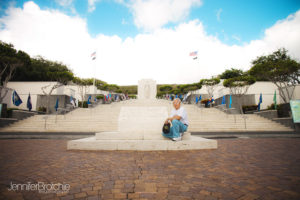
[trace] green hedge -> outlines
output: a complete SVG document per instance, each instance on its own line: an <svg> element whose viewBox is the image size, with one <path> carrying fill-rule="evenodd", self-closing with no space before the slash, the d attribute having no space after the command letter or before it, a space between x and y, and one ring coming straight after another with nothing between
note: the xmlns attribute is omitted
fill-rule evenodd
<svg viewBox="0 0 300 200"><path fill-rule="evenodd" d="M136 99L137 98L136 95L128 95L128 97L132 99Z"/></svg>
<svg viewBox="0 0 300 200"><path fill-rule="evenodd" d="M46 112L47 111L46 107L38 107L38 111L41 112Z"/></svg>
<svg viewBox="0 0 300 200"><path fill-rule="evenodd" d="M83 108L88 108L88 106L87 101L84 101L83 104ZM79 101L78 103L78 107L82 107L82 101Z"/></svg>
<svg viewBox="0 0 300 200"><path fill-rule="evenodd" d="M242 107L243 113L250 111L256 111L258 109L258 105L245 105L243 106Z"/></svg>
<svg viewBox="0 0 300 200"><path fill-rule="evenodd" d="M277 104L277 113L279 118L282 117L289 117L289 112L291 111L289 103L285 103L283 104ZM266 108L268 109L266 110L275 110L275 108L274 104L272 104Z"/></svg>
<svg viewBox="0 0 300 200"><path fill-rule="evenodd" d="M104 96L103 95L99 95L95 97L98 99L96 100L103 99L104 99Z"/></svg>

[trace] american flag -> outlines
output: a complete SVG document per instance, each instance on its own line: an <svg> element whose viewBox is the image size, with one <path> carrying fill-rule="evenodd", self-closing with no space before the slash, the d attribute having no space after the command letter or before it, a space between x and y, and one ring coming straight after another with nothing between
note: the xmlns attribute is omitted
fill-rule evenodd
<svg viewBox="0 0 300 200"><path fill-rule="evenodd" d="M197 56L197 51L193 51L195 52L192 52L188 55L193 56Z"/></svg>

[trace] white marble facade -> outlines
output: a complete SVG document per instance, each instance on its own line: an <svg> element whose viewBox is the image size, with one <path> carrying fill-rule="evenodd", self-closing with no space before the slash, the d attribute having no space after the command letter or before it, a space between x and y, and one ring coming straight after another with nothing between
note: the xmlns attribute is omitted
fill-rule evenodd
<svg viewBox="0 0 300 200"><path fill-rule="evenodd" d="M151 79L143 79L138 81L138 99L154 99L156 98L157 90L156 81L155 81Z"/></svg>

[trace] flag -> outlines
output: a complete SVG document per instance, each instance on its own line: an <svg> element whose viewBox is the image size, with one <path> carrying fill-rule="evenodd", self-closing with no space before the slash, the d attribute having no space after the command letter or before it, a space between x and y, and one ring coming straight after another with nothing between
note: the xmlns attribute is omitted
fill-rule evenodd
<svg viewBox="0 0 300 200"><path fill-rule="evenodd" d="M30 93L29 94L27 101L27 107L29 110L30 112L32 108L32 105Z"/></svg>
<svg viewBox="0 0 300 200"><path fill-rule="evenodd" d="M57 98L56 102L55 107L54 107L57 112L59 105L59 99Z"/></svg>
<svg viewBox="0 0 300 200"><path fill-rule="evenodd" d="M75 106L75 102L71 94L70 98L70 102L73 106L74 108Z"/></svg>
<svg viewBox="0 0 300 200"><path fill-rule="evenodd" d="M94 52L91 54L92 60L94 60L96 59L96 52Z"/></svg>
<svg viewBox="0 0 300 200"><path fill-rule="evenodd" d="M19 106L21 103L22 105L22 100L21 99L15 90L13 93L12 100L14 105Z"/></svg>
<svg viewBox="0 0 300 200"><path fill-rule="evenodd" d="M221 105L222 103L222 105L227 103L226 102L225 96L223 96L222 101Z"/></svg>
<svg viewBox="0 0 300 200"><path fill-rule="evenodd" d="M87 104L91 104L91 94L88 98Z"/></svg>
<svg viewBox="0 0 300 200"><path fill-rule="evenodd" d="M176 98L178 98L178 95L176 93Z"/></svg>
<svg viewBox="0 0 300 200"><path fill-rule="evenodd" d="M203 100L202 99L202 95L199 96L199 101Z"/></svg>
<svg viewBox="0 0 300 200"><path fill-rule="evenodd" d="M230 94L229 104L229 108L231 108L232 102L232 96Z"/></svg>
<svg viewBox="0 0 300 200"><path fill-rule="evenodd" d="M187 98L187 94L184 94L184 98L183 100L184 102Z"/></svg>
<svg viewBox="0 0 300 200"><path fill-rule="evenodd" d="M262 94L260 94L258 106L258 111L260 111L260 106L262 102Z"/></svg>
<svg viewBox="0 0 300 200"><path fill-rule="evenodd" d="M273 96L274 106L275 110L277 110L277 100L276 95L276 91L275 89L274 98Z"/></svg>
<svg viewBox="0 0 300 200"><path fill-rule="evenodd" d="M195 52L191 52L189 55L194 57L197 56L197 51L193 51Z"/></svg>
<svg viewBox="0 0 300 200"><path fill-rule="evenodd" d="M195 100L196 104L198 103L198 99L197 95Z"/></svg>

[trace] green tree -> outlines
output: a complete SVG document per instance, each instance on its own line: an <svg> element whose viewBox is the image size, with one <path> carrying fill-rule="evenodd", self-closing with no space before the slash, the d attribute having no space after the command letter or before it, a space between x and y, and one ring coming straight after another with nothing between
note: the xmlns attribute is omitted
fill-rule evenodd
<svg viewBox="0 0 300 200"><path fill-rule="evenodd" d="M107 86L107 90L111 92L117 92L120 88L118 85L114 84L108 84Z"/></svg>
<svg viewBox="0 0 300 200"><path fill-rule="evenodd" d="M292 98L293 94L296 84L300 83L299 77L300 75L300 64L295 60L291 59L289 55L287 55L287 50L283 48L278 50L267 56L261 56L252 62L253 65L249 71L251 75L258 79L265 79L274 83L277 87L279 91L279 94L286 104ZM293 90L289 90L290 87Z"/></svg>
<svg viewBox="0 0 300 200"><path fill-rule="evenodd" d="M174 88L170 85L164 85L160 86L157 87L159 87L159 91L167 93L173 89Z"/></svg>
<svg viewBox="0 0 300 200"><path fill-rule="evenodd" d="M30 64L30 58L26 53L22 51L18 51L14 48L12 44L8 44L4 42L0 41L0 103L2 103L3 99L4 99L8 92L7 85L8 81L9 81L13 78L17 68Z"/></svg>
<svg viewBox="0 0 300 200"><path fill-rule="evenodd" d="M243 113L242 109L242 105L241 100L243 96L247 93L249 86L255 83L256 81L254 77L247 75L242 75L244 76L240 76L231 78L224 80L223 84L225 88L226 87L229 88L231 93L232 94L238 97L239 108L241 113Z"/></svg>
<svg viewBox="0 0 300 200"><path fill-rule="evenodd" d="M44 86L41 88L43 92L47 97L47 113L51 112L50 111L50 97L53 91L58 88L64 85L67 85L69 81L73 81L74 77L73 73L64 64L47 60L40 57L40 58L34 60L34 63L38 66L40 66L47 72L43 75L44 81L50 81L55 83L48 83L50 84Z"/></svg>
<svg viewBox="0 0 300 200"><path fill-rule="evenodd" d="M81 99L82 103L81 104L82 109L84 103L83 103L85 99L85 95L87 94L88 88L91 85L93 85L93 79L82 79L78 77L74 77L73 82L77 85L78 89Z"/></svg>
<svg viewBox="0 0 300 200"><path fill-rule="evenodd" d="M208 93L209 97L212 97L215 89L218 84L220 83L220 79L218 78L213 78L209 79L204 79L200 80L200 84L203 85L205 85Z"/></svg>
<svg viewBox="0 0 300 200"><path fill-rule="evenodd" d="M238 69L230 68L232 69L228 69L226 70L221 74L219 76L220 79L227 79L236 77L244 75L244 72L242 70Z"/></svg>
<svg viewBox="0 0 300 200"><path fill-rule="evenodd" d="M128 94L133 94L131 95L136 94L137 94L137 85L130 85L128 86L119 86L121 91L123 92L121 93Z"/></svg>

